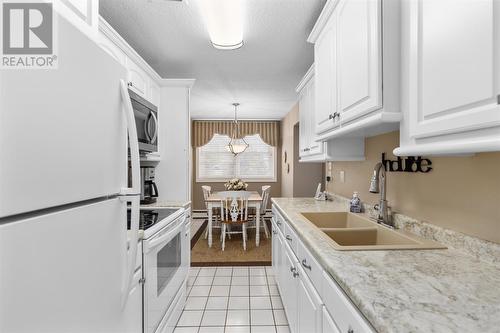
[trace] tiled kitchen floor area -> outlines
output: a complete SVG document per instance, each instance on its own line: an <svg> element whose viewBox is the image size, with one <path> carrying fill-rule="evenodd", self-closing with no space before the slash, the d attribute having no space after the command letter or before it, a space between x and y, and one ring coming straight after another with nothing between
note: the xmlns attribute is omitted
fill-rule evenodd
<svg viewBox="0 0 500 333"><path fill-rule="evenodd" d="M271 267L205 267L201 268L191 268L188 283L188 296L185 308L178 322L174 333L289 333L288 324Z"/></svg>

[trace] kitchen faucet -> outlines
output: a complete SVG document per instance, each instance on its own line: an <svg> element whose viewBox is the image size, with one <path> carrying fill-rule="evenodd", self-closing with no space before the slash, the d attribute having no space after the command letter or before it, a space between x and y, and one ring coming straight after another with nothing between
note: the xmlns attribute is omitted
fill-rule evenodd
<svg viewBox="0 0 500 333"><path fill-rule="evenodd" d="M392 228L395 227L392 221L391 217L388 213L388 207L386 197L386 169L383 163L380 162L376 164L370 184L369 192L374 193L381 193L379 204L375 205L374 209L378 211L378 215L376 220L378 224L383 224ZM380 186L380 179L382 179L382 186Z"/></svg>

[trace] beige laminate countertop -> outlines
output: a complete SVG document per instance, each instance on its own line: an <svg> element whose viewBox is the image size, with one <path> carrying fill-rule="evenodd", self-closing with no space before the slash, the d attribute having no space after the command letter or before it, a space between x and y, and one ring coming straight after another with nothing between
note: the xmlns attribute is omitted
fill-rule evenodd
<svg viewBox="0 0 500 333"><path fill-rule="evenodd" d="M441 250L390 250L368 251L338 251L333 248L333 242L320 230L299 213L304 212L347 211L345 202L327 202L306 198L272 198L273 202L307 247L323 267L336 281L375 329L379 332L441 332L500 332L500 265L482 260L452 248Z"/></svg>

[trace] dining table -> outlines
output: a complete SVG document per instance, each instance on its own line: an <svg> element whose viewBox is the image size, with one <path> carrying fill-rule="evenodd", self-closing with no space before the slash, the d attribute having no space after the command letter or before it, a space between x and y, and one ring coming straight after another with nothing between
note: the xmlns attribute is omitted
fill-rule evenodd
<svg viewBox="0 0 500 333"><path fill-rule="evenodd" d="M222 208L222 198L219 192L212 192L206 200L208 212L208 244L210 248L212 245L212 234L213 212L213 208ZM260 221L260 211L262 202L262 198L260 194L256 191L251 191L250 195L248 199L248 207L251 207L255 208L256 214L256 236L255 238L256 246L259 246L260 240L260 223L257 222Z"/></svg>

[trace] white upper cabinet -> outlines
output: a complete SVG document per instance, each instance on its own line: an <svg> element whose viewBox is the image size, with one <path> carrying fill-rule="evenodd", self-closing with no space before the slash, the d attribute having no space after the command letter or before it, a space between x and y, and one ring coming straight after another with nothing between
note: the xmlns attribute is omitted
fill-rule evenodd
<svg viewBox="0 0 500 333"><path fill-rule="evenodd" d="M364 0L339 0L336 11L336 23L335 28L337 41L335 47L336 57L336 71L338 82L338 110L341 122L347 122L382 107L382 76L381 45L380 41L381 33L381 10L380 1Z"/></svg>
<svg viewBox="0 0 500 333"><path fill-rule="evenodd" d="M133 61L128 57L126 64L128 71L128 86L135 92L145 98L148 98L150 80L146 72L139 66Z"/></svg>
<svg viewBox="0 0 500 333"><path fill-rule="evenodd" d="M97 37L99 15L98 11L99 5L99 0L63 0L59 1L54 1L56 10L83 32L93 38Z"/></svg>
<svg viewBox="0 0 500 333"><path fill-rule="evenodd" d="M126 78L129 88L156 106L159 106L160 100L160 88L159 83L161 78L111 26L100 16L98 24L99 31L96 37L96 42L107 52L121 64L127 68L127 76Z"/></svg>
<svg viewBox="0 0 500 333"><path fill-rule="evenodd" d="M115 44L109 39L101 32L99 32L98 37L98 44L109 54L116 60L121 64L126 67L126 60L127 58L125 53Z"/></svg>
<svg viewBox="0 0 500 333"><path fill-rule="evenodd" d="M500 2L493 0L416 0L404 3L402 12L403 32L403 107L405 118L401 133L401 147L395 150L395 154L458 154L500 150Z"/></svg>
<svg viewBox="0 0 500 333"><path fill-rule="evenodd" d="M315 117L314 132L324 132L333 129L340 125L339 119L333 116L336 111L337 97L337 92L334 62L335 64L334 41L335 41L334 34L334 18L332 17L331 21L326 25L322 33L318 38L314 46L315 70L315 107Z"/></svg>
<svg viewBox="0 0 500 333"><path fill-rule="evenodd" d="M302 158L308 156L322 154L324 150L323 143L315 141L316 137L315 128L315 120L316 116L315 111L315 93L314 70L314 65L312 65L295 90L299 93L299 156Z"/></svg>
<svg viewBox="0 0 500 333"><path fill-rule="evenodd" d="M308 39L309 42L314 43L315 59L316 107L316 129L317 139L324 141L333 138L358 136L365 137L397 129L401 116L399 105L399 69L400 39L399 1L381 0L328 0Z"/></svg>
<svg viewBox="0 0 500 333"><path fill-rule="evenodd" d="M150 80L149 92L148 97L147 99L156 106L159 106L160 102L160 86L157 84L152 80Z"/></svg>
<svg viewBox="0 0 500 333"><path fill-rule="evenodd" d="M364 138L360 137L338 138L324 142L317 141L316 127L317 111L316 89L315 70L315 65L313 64L301 81L295 90L299 93L299 156L301 162L349 161L364 160Z"/></svg>

